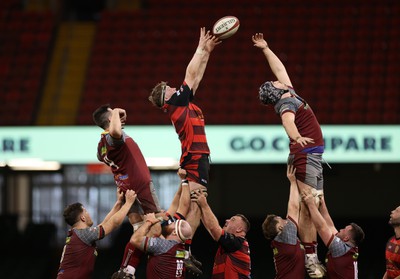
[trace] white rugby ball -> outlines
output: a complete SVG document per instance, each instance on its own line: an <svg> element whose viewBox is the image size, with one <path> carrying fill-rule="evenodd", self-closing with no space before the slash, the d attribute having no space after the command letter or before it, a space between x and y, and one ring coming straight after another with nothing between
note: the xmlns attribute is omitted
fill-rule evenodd
<svg viewBox="0 0 400 279"><path fill-rule="evenodd" d="M239 20L237 17L233 16L225 16L216 21L213 27L213 34L221 40L226 39L230 37L236 33L239 28L240 24Z"/></svg>

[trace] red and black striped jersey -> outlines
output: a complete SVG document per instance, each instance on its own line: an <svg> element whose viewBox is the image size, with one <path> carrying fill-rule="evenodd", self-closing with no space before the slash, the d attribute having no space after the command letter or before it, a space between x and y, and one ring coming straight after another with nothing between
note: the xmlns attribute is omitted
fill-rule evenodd
<svg viewBox="0 0 400 279"><path fill-rule="evenodd" d="M386 259L386 271L387 277L388 279L397 278L400 274L400 238L396 238L395 235L388 240L386 247L385 257Z"/></svg>
<svg viewBox="0 0 400 279"><path fill-rule="evenodd" d="M212 278L217 279L241 279L250 278L251 270L250 251L248 242L244 238L235 236L234 234L227 233L222 230L222 234L218 242L219 246L215 257Z"/></svg>
<svg viewBox="0 0 400 279"><path fill-rule="evenodd" d="M163 107L168 114L181 142L181 161L189 153L209 154L210 152L207 142L205 130L205 125L204 116L201 109L198 106L191 102L193 98L193 92L184 81L179 90L175 92Z"/></svg>

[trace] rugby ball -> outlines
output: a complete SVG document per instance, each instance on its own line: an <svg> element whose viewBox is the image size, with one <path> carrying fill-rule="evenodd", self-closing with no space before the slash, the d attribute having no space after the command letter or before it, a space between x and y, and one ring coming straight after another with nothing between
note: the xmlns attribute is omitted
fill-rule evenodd
<svg viewBox="0 0 400 279"><path fill-rule="evenodd" d="M237 17L233 16L226 16L221 18L217 21L215 23L212 30L214 35L221 40L226 39L230 37L236 33L239 28L240 24L239 20Z"/></svg>

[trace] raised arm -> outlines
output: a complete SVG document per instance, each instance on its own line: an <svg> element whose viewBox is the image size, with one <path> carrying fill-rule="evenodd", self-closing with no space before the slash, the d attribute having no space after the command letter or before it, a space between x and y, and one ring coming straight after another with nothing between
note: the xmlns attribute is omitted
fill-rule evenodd
<svg viewBox="0 0 400 279"><path fill-rule="evenodd" d="M111 114L110 120L109 133L112 137L116 139L120 139L122 136L122 129L125 124L126 118L126 112L124 109L116 108L112 109L110 108L109 110Z"/></svg>
<svg viewBox="0 0 400 279"><path fill-rule="evenodd" d="M193 56L186 69L185 80L188 85L192 90L194 95L202 79L210 56L210 54L213 50L215 46L221 42L216 37L211 35L209 30L206 32L204 26L200 30L200 36L198 46Z"/></svg>
<svg viewBox="0 0 400 279"><path fill-rule="evenodd" d="M254 44L254 46L262 50L262 51L268 62L272 72L275 76L280 82L289 86L292 86L292 84L289 77L285 67L281 61L269 47L263 36L263 33L257 33L251 37Z"/></svg>
<svg viewBox="0 0 400 279"><path fill-rule="evenodd" d="M107 219L107 216L104 223L104 221L100 224L102 225L106 235L108 234L122 224L123 221L126 215L127 215L135 200L137 195L136 195L135 191L131 190L127 190L125 194L125 203L120 209Z"/></svg>
<svg viewBox="0 0 400 279"><path fill-rule="evenodd" d="M160 222L161 221L156 218L154 213L151 213L144 215L144 223L131 237L130 242L136 247L145 252L144 241L147 235L152 227Z"/></svg>
<svg viewBox="0 0 400 279"><path fill-rule="evenodd" d="M325 220L327 224L331 231L335 234L337 233L337 230L329 213L323 196L321 196L320 199L320 206L319 210L321 214Z"/></svg>
<svg viewBox="0 0 400 279"><path fill-rule="evenodd" d="M334 234L336 234L336 232L332 232L327 224L325 220L319 211L316 205L314 200L314 196L309 192L304 192L302 193L303 199L308 208L313 222L319 235L326 246L328 246L329 242Z"/></svg>
<svg viewBox="0 0 400 279"><path fill-rule="evenodd" d="M288 205L287 215L294 219L298 224L299 212L300 196L297 184L297 180L295 176L296 169L292 165L288 165L287 168L287 177L290 182L290 191Z"/></svg>
<svg viewBox="0 0 400 279"><path fill-rule="evenodd" d="M194 198L193 198L197 203L201 209L202 213L202 221L205 227L215 241L219 240L221 236L222 230L217 219L207 202L207 200L204 194L204 193L195 191Z"/></svg>
<svg viewBox="0 0 400 279"><path fill-rule="evenodd" d="M110 212L109 212L101 223L102 224L106 222L118 211L119 211L124 203L124 195L125 195L118 187L117 189L117 198L116 202Z"/></svg>

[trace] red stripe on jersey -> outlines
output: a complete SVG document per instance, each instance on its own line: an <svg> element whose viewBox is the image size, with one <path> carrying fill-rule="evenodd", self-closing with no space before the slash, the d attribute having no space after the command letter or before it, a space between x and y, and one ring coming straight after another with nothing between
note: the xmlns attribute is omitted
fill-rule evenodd
<svg viewBox="0 0 400 279"><path fill-rule="evenodd" d="M385 255L386 259L386 269L388 277L389 278L395 278L400 275L400 239L396 239L394 235L391 239L387 242Z"/></svg>

